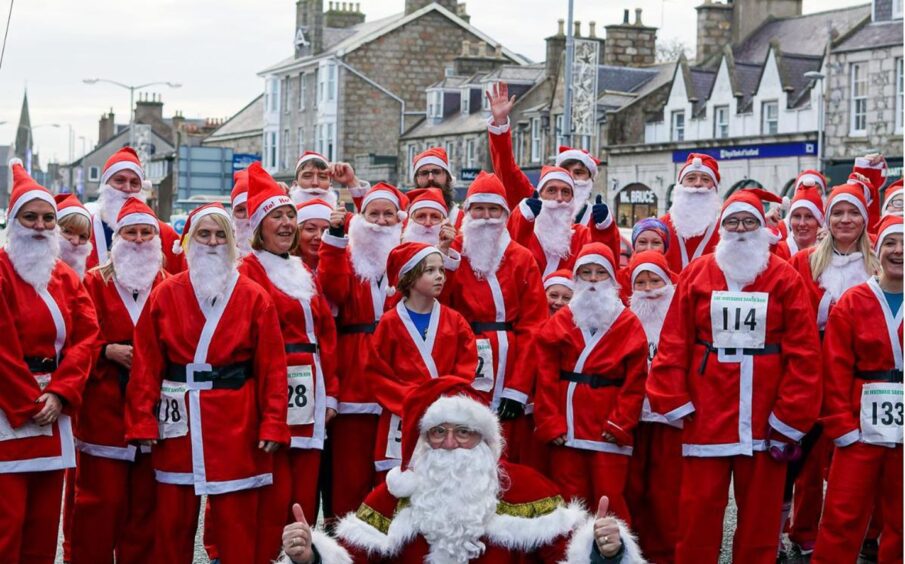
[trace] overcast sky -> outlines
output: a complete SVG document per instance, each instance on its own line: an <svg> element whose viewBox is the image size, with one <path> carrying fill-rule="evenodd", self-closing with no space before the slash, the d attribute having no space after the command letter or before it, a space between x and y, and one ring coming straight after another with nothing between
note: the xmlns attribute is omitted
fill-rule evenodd
<svg viewBox="0 0 905 564"><path fill-rule="evenodd" d="M109 84L83 85L82 78L101 77L133 85L162 80L182 83L182 88L154 87L148 91L162 93L165 118L180 110L187 117L230 117L264 89L257 71L292 54L295 0L15 0L6 51L0 72L0 123L0 144L12 143L27 85L32 125L58 123L61 128L38 127L33 134L42 162L69 160L68 126L75 131L74 155L81 156L83 135L89 149L97 140L99 116L112 107L118 123L128 123L129 91ZM473 0L466 2L472 24L512 50L539 61L544 59L544 38L556 31L556 18L566 18L567 0ZM643 24L659 27L658 40L680 39L693 50L695 42L696 11L692 8L703 0L575 0L575 18L583 22L596 21L598 30L609 24L622 22L622 9L643 8ZM362 11L371 19L403 12L405 0L360 0ZM804 13L866 3L862 0L803 0ZM10 0L0 0L0 38L9 12Z"/></svg>

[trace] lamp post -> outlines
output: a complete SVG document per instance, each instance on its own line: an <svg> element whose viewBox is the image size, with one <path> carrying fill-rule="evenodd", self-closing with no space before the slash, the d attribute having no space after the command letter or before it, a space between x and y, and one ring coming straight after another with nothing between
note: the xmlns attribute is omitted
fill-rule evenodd
<svg viewBox="0 0 905 564"><path fill-rule="evenodd" d="M823 88L823 81L825 78L825 74L815 71L804 72L804 77L817 82L818 92L818 126L817 149L818 160L817 167L818 172L823 173L823 164L824 160L823 156L824 146L823 140L824 132L824 111Z"/></svg>
<svg viewBox="0 0 905 564"><path fill-rule="evenodd" d="M126 89L130 91L130 113L129 130L130 146L134 145L134 97L135 91L143 89L151 86L160 85L165 85L174 88L180 88L183 84L167 81L159 81L137 85L128 85L114 80L99 78L85 78L82 83L89 84L94 84L101 82L112 84Z"/></svg>
<svg viewBox="0 0 905 564"><path fill-rule="evenodd" d="M571 129L572 121L572 78L574 58L574 38L573 34L574 0L568 0L568 6L567 23L564 86L563 122L562 131L563 139L566 145L572 146L572 133Z"/></svg>
<svg viewBox="0 0 905 564"><path fill-rule="evenodd" d="M49 127L58 128L61 126L56 123L50 123L48 124L41 124L30 126L20 126L20 128L25 128L27 132L26 143L25 145L26 169L29 175L32 175L32 152L30 148L32 137L32 130L42 127Z"/></svg>

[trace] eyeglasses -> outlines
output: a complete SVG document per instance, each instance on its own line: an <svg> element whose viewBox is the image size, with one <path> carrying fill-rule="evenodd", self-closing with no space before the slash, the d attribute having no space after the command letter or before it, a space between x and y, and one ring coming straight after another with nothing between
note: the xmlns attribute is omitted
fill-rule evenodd
<svg viewBox="0 0 905 564"><path fill-rule="evenodd" d="M760 225L760 221L755 218L747 218L741 219L735 218L731 218L723 221L722 223L723 227L733 230L736 229L741 225L747 230L751 230Z"/></svg>
<svg viewBox="0 0 905 564"><path fill-rule="evenodd" d="M428 178L432 175L437 177L445 172L443 169L438 168L434 169L421 169L416 172L416 177L421 178Z"/></svg>
<svg viewBox="0 0 905 564"><path fill-rule="evenodd" d="M451 431L455 440L461 445L470 443L476 438L481 437L480 433L467 427L463 426L448 427L440 425L430 428L427 432L427 436L430 442L437 444L443 442Z"/></svg>
<svg viewBox="0 0 905 564"><path fill-rule="evenodd" d="M903 199L901 198L893 198L895 199L891 200L887 206L889 208L895 209L899 209L899 210L903 209Z"/></svg>

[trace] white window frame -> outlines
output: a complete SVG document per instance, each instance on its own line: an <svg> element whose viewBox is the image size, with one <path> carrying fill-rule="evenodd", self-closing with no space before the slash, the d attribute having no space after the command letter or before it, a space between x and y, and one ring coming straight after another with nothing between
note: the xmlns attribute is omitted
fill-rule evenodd
<svg viewBox="0 0 905 564"><path fill-rule="evenodd" d="M714 106L714 110L713 114L714 118L714 126L713 137L721 139L729 137L729 105L722 105L720 106ZM721 114L723 119L721 121Z"/></svg>
<svg viewBox="0 0 905 564"><path fill-rule="evenodd" d="M100 167L96 166L89 166L88 169L88 181L93 182L98 182L100 178Z"/></svg>
<svg viewBox="0 0 905 564"><path fill-rule="evenodd" d="M336 79L337 69L335 64L331 64L327 66L327 101L334 101L336 96L336 85L337 81Z"/></svg>
<svg viewBox="0 0 905 564"><path fill-rule="evenodd" d="M291 81L288 75L282 79L282 100L283 112L287 115L290 111L290 104L289 102L291 86Z"/></svg>
<svg viewBox="0 0 905 564"><path fill-rule="evenodd" d="M297 127L297 138L296 136L297 143L297 155L301 155L304 151L305 136L304 135L304 127Z"/></svg>
<svg viewBox="0 0 905 564"><path fill-rule="evenodd" d="M430 90L427 94L427 100L428 104L427 109L427 117L433 119L441 119L443 116L443 90Z"/></svg>
<svg viewBox="0 0 905 564"><path fill-rule="evenodd" d="M673 142L681 142L685 140L685 110L677 110L671 112L671 121L670 140Z"/></svg>
<svg viewBox="0 0 905 564"><path fill-rule="evenodd" d="M530 126L531 130L531 150L530 157L532 163L540 162L542 149L542 139L540 117L531 118Z"/></svg>
<svg viewBox="0 0 905 564"><path fill-rule="evenodd" d="M475 168L475 139L466 139L466 153L465 157L466 163L466 168Z"/></svg>
<svg viewBox="0 0 905 564"><path fill-rule="evenodd" d="M905 79L903 65L904 59L901 57L895 59L895 75L896 79L895 92L895 132L901 134L905 125L905 116L903 116L903 107L905 107Z"/></svg>
<svg viewBox="0 0 905 564"><path fill-rule="evenodd" d="M313 83L314 81L315 92L313 98L313 107L316 109L321 102L320 95L320 73L318 68L315 68L314 70Z"/></svg>
<svg viewBox="0 0 905 564"><path fill-rule="evenodd" d="M559 114L555 116L555 130L556 146L558 147L564 145L564 135L563 130L564 118L563 114Z"/></svg>
<svg viewBox="0 0 905 564"><path fill-rule="evenodd" d="M455 141L446 140L444 144L444 149L445 149L450 163L455 161L454 153L455 149Z"/></svg>
<svg viewBox="0 0 905 564"><path fill-rule="evenodd" d="M276 168L277 152L277 139L278 131L269 131L265 133L265 168L273 169Z"/></svg>
<svg viewBox="0 0 905 564"><path fill-rule="evenodd" d="M325 147L326 151L323 155L331 162L335 161L336 141L335 135L336 129L335 124L331 122L326 124L325 133Z"/></svg>
<svg viewBox="0 0 905 564"><path fill-rule="evenodd" d="M270 96L268 109L270 113L276 113L279 111L280 95L281 85L279 79L274 77L270 81Z"/></svg>
<svg viewBox="0 0 905 564"><path fill-rule="evenodd" d="M413 170L414 164L414 159L417 153L417 147L414 143L407 146L407 166L410 170L411 174L410 176L414 177L415 170Z"/></svg>
<svg viewBox="0 0 905 564"><path fill-rule="evenodd" d="M281 160L279 168L281 170L287 169L290 158L290 130L288 127L283 129L281 141Z"/></svg>
<svg viewBox="0 0 905 564"><path fill-rule="evenodd" d="M867 63L852 63L850 69L850 129L849 134L853 136L866 136L867 130L867 114L868 88ZM863 90L859 90L858 86L863 86Z"/></svg>
<svg viewBox="0 0 905 564"><path fill-rule="evenodd" d="M761 103L761 135L774 135L778 134L779 108L779 104L777 100L768 100Z"/></svg>
<svg viewBox="0 0 905 564"><path fill-rule="evenodd" d="M317 86L317 96L318 104L324 103L325 99L325 82L326 78L325 76L325 72L318 72L316 76L318 81Z"/></svg>
<svg viewBox="0 0 905 564"><path fill-rule="evenodd" d="M482 110L490 112L490 106L488 98L486 94L490 92L491 84L482 85L482 92L486 95L482 97Z"/></svg>
<svg viewBox="0 0 905 564"><path fill-rule="evenodd" d="M903 0L892 0L891 5L892 3L891 10L892 19L899 19L903 17Z"/></svg>
<svg viewBox="0 0 905 564"><path fill-rule="evenodd" d="M323 155L323 140L321 131L323 127L318 123L315 127L315 132L314 136L315 144L315 151Z"/></svg>
<svg viewBox="0 0 905 564"><path fill-rule="evenodd" d="M299 93L298 110L304 110L305 108L306 101L305 99L307 95L307 73L299 73L299 78L298 87Z"/></svg>
<svg viewBox="0 0 905 564"><path fill-rule="evenodd" d="M464 115L468 115L470 112L470 89L466 88L461 90L460 91L460 112Z"/></svg>

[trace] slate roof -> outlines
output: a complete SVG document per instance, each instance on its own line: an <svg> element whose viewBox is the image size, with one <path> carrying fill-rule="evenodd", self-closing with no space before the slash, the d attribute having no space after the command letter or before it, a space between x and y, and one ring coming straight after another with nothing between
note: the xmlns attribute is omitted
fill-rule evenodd
<svg viewBox="0 0 905 564"><path fill-rule="evenodd" d="M659 73L656 69L646 68L633 68L618 66L600 65L598 68L598 91L634 92Z"/></svg>
<svg viewBox="0 0 905 564"><path fill-rule="evenodd" d="M264 109L264 96L261 94L231 117L203 141L216 141L236 137L242 137L248 135L260 134L262 128Z"/></svg>
<svg viewBox="0 0 905 564"><path fill-rule="evenodd" d="M850 37L844 39L831 50L834 52L843 52L870 49L903 44L903 23L901 19L892 21L878 22L871 23L854 32Z"/></svg>

